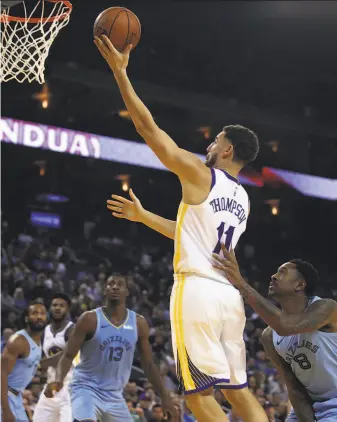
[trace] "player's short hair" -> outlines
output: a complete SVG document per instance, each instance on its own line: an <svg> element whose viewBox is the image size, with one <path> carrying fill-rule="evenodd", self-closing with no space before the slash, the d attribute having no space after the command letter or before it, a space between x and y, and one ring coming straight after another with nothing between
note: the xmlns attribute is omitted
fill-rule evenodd
<svg viewBox="0 0 337 422"><path fill-rule="evenodd" d="M251 130L243 126L239 125L227 125L229 126L224 126L223 130L226 138L232 143L234 150L234 155L233 160L239 162L243 163L245 165L255 160L258 154L259 150L259 141L257 135Z"/></svg>
<svg viewBox="0 0 337 422"><path fill-rule="evenodd" d="M63 299L68 305L69 309L71 308L72 302L70 296L68 294L61 292L54 294L51 300L51 302L55 299Z"/></svg>
<svg viewBox="0 0 337 422"><path fill-rule="evenodd" d="M114 272L114 273L109 274L106 278L104 282L104 285L106 285L108 280L110 280L112 278L123 278L125 280L126 286L128 289L129 285L128 281L129 277L123 274L118 272Z"/></svg>
<svg viewBox="0 0 337 422"><path fill-rule="evenodd" d="M304 260L300 259L293 259L289 261L289 262L295 265L296 269L301 275L306 282L305 293L309 296L313 296L315 292L317 286L319 282L319 276L318 272L314 266L310 263Z"/></svg>

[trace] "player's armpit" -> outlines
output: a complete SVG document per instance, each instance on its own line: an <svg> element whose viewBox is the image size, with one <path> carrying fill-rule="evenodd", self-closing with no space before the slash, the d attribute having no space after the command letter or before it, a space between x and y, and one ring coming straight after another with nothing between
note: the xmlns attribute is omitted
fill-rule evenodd
<svg viewBox="0 0 337 422"><path fill-rule="evenodd" d="M337 322L337 303L331 299L321 299L323 300L318 300L311 304L303 313L295 315L287 315L282 313L280 322L282 330L282 335L292 335L302 333L315 331L329 324Z"/></svg>
<svg viewBox="0 0 337 422"><path fill-rule="evenodd" d="M272 336L272 329L269 327L263 331L261 340L266 353L269 358L286 384L290 400L299 422L313 421L315 417L312 405L312 400L304 387L297 379L293 373L290 366L279 356L274 347Z"/></svg>
<svg viewBox="0 0 337 422"><path fill-rule="evenodd" d="M74 330L67 343L63 353L61 357L57 366L56 373L56 383L62 383L65 377L69 371L71 367L72 363L84 342L88 337L92 336L96 329L97 325L97 318L95 312L91 311L86 312L80 316L75 326Z"/></svg>
<svg viewBox="0 0 337 422"><path fill-rule="evenodd" d="M185 180L197 184L204 180L211 185L211 170L193 153L180 148L177 145L167 133L161 129L154 123L154 124L137 130L165 167L177 175L181 180Z"/></svg>

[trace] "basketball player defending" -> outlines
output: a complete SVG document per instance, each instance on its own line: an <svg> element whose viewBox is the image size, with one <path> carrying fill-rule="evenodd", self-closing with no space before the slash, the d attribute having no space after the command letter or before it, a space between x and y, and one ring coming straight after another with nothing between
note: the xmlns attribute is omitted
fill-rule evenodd
<svg viewBox="0 0 337 422"><path fill-rule="evenodd" d="M84 421L95 422L99 419L104 422L132 422L133 420L123 396L123 389L130 377L136 344L138 344L141 357L142 366L145 374L162 399L162 406L172 415L172 420L177 422L177 412L168 393L163 386L159 372L153 361L151 347L149 341L149 328L145 318L126 308L126 298L128 294L127 282L124 276L117 275L109 277L105 283L104 290L104 295L107 301L106 306L82 314L76 323L74 331L67 344L58 365L56 373L56 382L53 386L57 392L61 389L65 379L74 359L80 350L79 363L75 366L70 387L74 422Z"/></svg>
<svg viewBox="0 0 337 422"><path fill-rule="evenodd" d="M45 306L41 304L31 304L26 311L25 322L26 328L17 332L11 336L1 356L1 408L0 421L5 422L28 422L28 418L25 411L22 398L22 393L33 378L35 374L42 355L41 344L41 337L47 321L47 312Z"/></svg>
<svg viewBox="0 0 337 422"><path fill-rule="evenodd" d="M271 277L269 288L269 295L281 305L281 311L269 301L264 298L246 282L241 276L235 256L223 247L225 259L217 256L215 266L224 271L228 278L239 290L245 299L269 326L263 333L262 340L265 349L270 359L286 383L293 409L287 418L287 422L333 422L337 421L337 303L330 299L323 299L314 295L315 288L319 283L318 273L314 267L309 263L300 259L294 259L280 266L276 274Z"/></svg>
<svg viewBox="0 0 337 422"><path fill-rule="evenodd" d="M68 339L74 328L74 324L69 319L69 312L71 305L71 300L67 294L62 293L58 293L53 296L50 308L50 315L51 323L45 329L42 341L42 348L46 358L42 359L40 366L47 369L47 384L41 394L33 415L33 422L43 422L47 421L54 422L73 422L70 397L68 387L71 377L71 372L69 372L64 382L64 388L54 396L50 387L51 383L55 381L56 367Z"/></svg>
<svg viewBox="0 0 337 422"><path fill-rule="evenodd" d="M172 139L156 125L149 111L135 93L126 73L130 49L130 45L124 54L118 53L107 37L95 38L95 43L111 68L136 129L164 165L178 176L182 186L183 196L176 222L171 222L171 228L175 233L175 252L174 263L175 281L171 297L171 322L173 347L181 390L185 392L189 407L199 422L217 422L228 420L212 394L212 386L222 384L227 390L233 405L240 402L238 412L246 422L265 422L267 418L261 407L247 388L245 345L243 339L245 316L242 298L221 273L212 267L212 252L220 252L220 240L234 247L245 230L249 211L249 200L245 191L236 178L242 168L256 157L259 148L257 136L248 129L241 126L226 126L209 147L206 164L189 151L180 149ZM122 209L117 206L117 212Z"/></svg>

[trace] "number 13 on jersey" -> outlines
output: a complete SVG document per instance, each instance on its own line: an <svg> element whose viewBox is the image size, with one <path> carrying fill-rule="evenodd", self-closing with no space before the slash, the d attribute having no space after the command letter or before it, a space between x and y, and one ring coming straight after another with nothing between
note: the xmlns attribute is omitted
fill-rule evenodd
<svg viewBox="0 0 337 422"><path fill-rule="evenodd" d="M218 241L212 253L219 254L221 250L221 243L225 243L224 244L227 250L229 250L231 246L233 236L235 228L235 227L231 226L230 225L226 231L225 230L225 223L221 222L217 229L218 233Z"/></svg>

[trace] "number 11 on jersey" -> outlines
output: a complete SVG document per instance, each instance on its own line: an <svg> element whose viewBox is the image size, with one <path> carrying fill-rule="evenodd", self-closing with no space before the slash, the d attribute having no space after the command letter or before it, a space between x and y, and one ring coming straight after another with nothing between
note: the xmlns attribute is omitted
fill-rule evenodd
<svg viewBox="0 0 337 422"><path fill-rule="evenodd" d="M219 254L221 250L221 243L224 243L227 250L229 250L231 245L235 227L231 226L225 231L225 223L221 222L217 229L218 233L218 241L212 253ZM224 235L225 239L223 240L222 241Z"/></svg>

